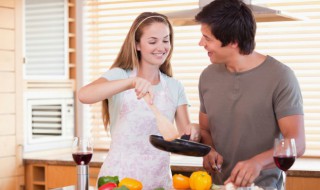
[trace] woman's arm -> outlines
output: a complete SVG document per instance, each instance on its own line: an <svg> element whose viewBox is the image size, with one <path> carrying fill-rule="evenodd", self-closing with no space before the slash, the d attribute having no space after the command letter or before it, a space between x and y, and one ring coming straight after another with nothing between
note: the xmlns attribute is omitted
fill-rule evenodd
<svg viewBox="0 0 320 190"><path fill-rule="evenodd" d="M186 105L182 105L180 106L179 106L176 112L175 119L179 134L181 136L185 134L190 135L190 140L192 141L199 142L201 137L200 134L200 130L199 125L195 123L191 123L190 120L188 110L188 106Z"/></svg>
<svg viewBox="0 0 320 190"><path fill-rule="evenodd" d="M134 82L135 78L129 78L120 80L108 81L108 80L104 78L100 78L81 88L78 93L78 97L80 101L81 102L87 104L92 104L106 99L111 97L116 94L134 87Z"/></svg>
<svg viewBox="0 0 320 190"><path fill-rule="evenodd" d="M175 116L175 120L178 131L180 136L185 134L189 134L191 133L191 129L189 125L191 124L189 116L188 109L187 105L186 104L184 105L180 105L177 109Z"/></svg>

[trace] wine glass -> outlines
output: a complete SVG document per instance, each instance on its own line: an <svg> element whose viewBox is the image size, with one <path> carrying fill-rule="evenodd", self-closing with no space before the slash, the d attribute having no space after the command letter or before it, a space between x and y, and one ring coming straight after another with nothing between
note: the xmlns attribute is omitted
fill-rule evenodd
<svg viewBox="0 0 320 190"><path fill-rule="evenodd" d="M77 165L88 165L91 160L93 152L93 148L92 139L90 138L75 137L73 142L72 149L72 155L74 160Z"/></svg>
<svg viewBox="0 0 320 190"><path fill-rule="evenodd" d="M90 138L75 137L73 142L72 149L72 155L74 160L77 165L77 188L75 189L82 190L88 190L89 188L89 165L88 165L91 160L93 152L93 148L92 139Z"/></svg>
<svg viewBox="0 0 320 190"><path fill-rule="evenodd" d="M284 188L285 186L285 175L287 171L294 163L297 156L296 150L295 139L291 138L287 138L281 139L276 138L274 142L274 151L273 155L274 161L277 167L284 172Z"/></svg>

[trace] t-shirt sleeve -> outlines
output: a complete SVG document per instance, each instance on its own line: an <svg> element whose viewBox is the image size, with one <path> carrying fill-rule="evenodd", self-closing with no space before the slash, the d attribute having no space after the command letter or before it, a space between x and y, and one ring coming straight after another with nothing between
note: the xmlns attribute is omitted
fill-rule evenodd
<svg viewBox="0 0 320 190"><path fill-rule="evenodd" d="M104 78L110 81L117 80L125 79L129 77L129 73L128 71L121 68L112 68L104 73L101 77L102 78ZM121 92L117 94L116 94L109 98L107 99L111 102L108 103L111 104L118 105L122 92ZM110 107L109 105L109 111L110 109L111 105Z"/></svg>
<svg viewBox="0 0 320 190"><path fill-rule="evenodd" d="M201 82L202 78L202 73L200 76L198 87L199 94L200 106L200 112L205 113L206 113L206 112L203 99L201 87L202 81Z"/></svg>
<svg viewBox="0 0 320 190"><path fill-rule="evenodd" d="M294 74L292 70L291 69L284 73L282 78L279 82L277 89L275 92L274 102L275 112L278 120L279 119L291 115L302 115L304 114L303 109L303 100L301 92L298 81Z"/></svg>
<svg viewBox="0 0 320 190"><path fill-rule="evenodd" d="M125 79L128 78L128 74L126 70L119 68L113 68L109 70L104 73L101 77L106 79L110 81L115 80Z"/></svg>
<svg viewBox="0 0 320 190"><path fill-rule="evenodd" d="M181 82L178 82L178 101L177 106L188 104L188 102L184 88L184 87Z"/></svg>

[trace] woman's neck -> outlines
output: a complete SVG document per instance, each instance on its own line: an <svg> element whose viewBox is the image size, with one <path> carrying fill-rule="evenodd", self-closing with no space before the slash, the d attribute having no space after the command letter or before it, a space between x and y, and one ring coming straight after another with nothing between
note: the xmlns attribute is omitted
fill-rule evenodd
<svg viewBox="0 0 320 190"><path fill-rule="evenodd" d="M160 80L159 68L151 67L148 68L144 67L140 67L137 73L137 76L145 79L149 81L153 85L159 84Z"/></svg>

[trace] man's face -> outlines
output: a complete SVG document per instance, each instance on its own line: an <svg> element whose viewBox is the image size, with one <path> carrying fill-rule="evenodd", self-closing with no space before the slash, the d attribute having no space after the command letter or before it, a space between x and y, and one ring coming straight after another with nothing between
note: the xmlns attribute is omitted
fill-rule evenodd
<svg viewBox="0 0 320 190"><path fill-rule="evenodd" d="M211 33L211 29L209 25L203 23L202 25L201 23L201 31L202 35L199 45L204 47L208 53L211 63L216 64L225 64L230 56L232 52L231 51L230 45L229 45L222 47L222 42L215 38L215 36Z"/></svg>

